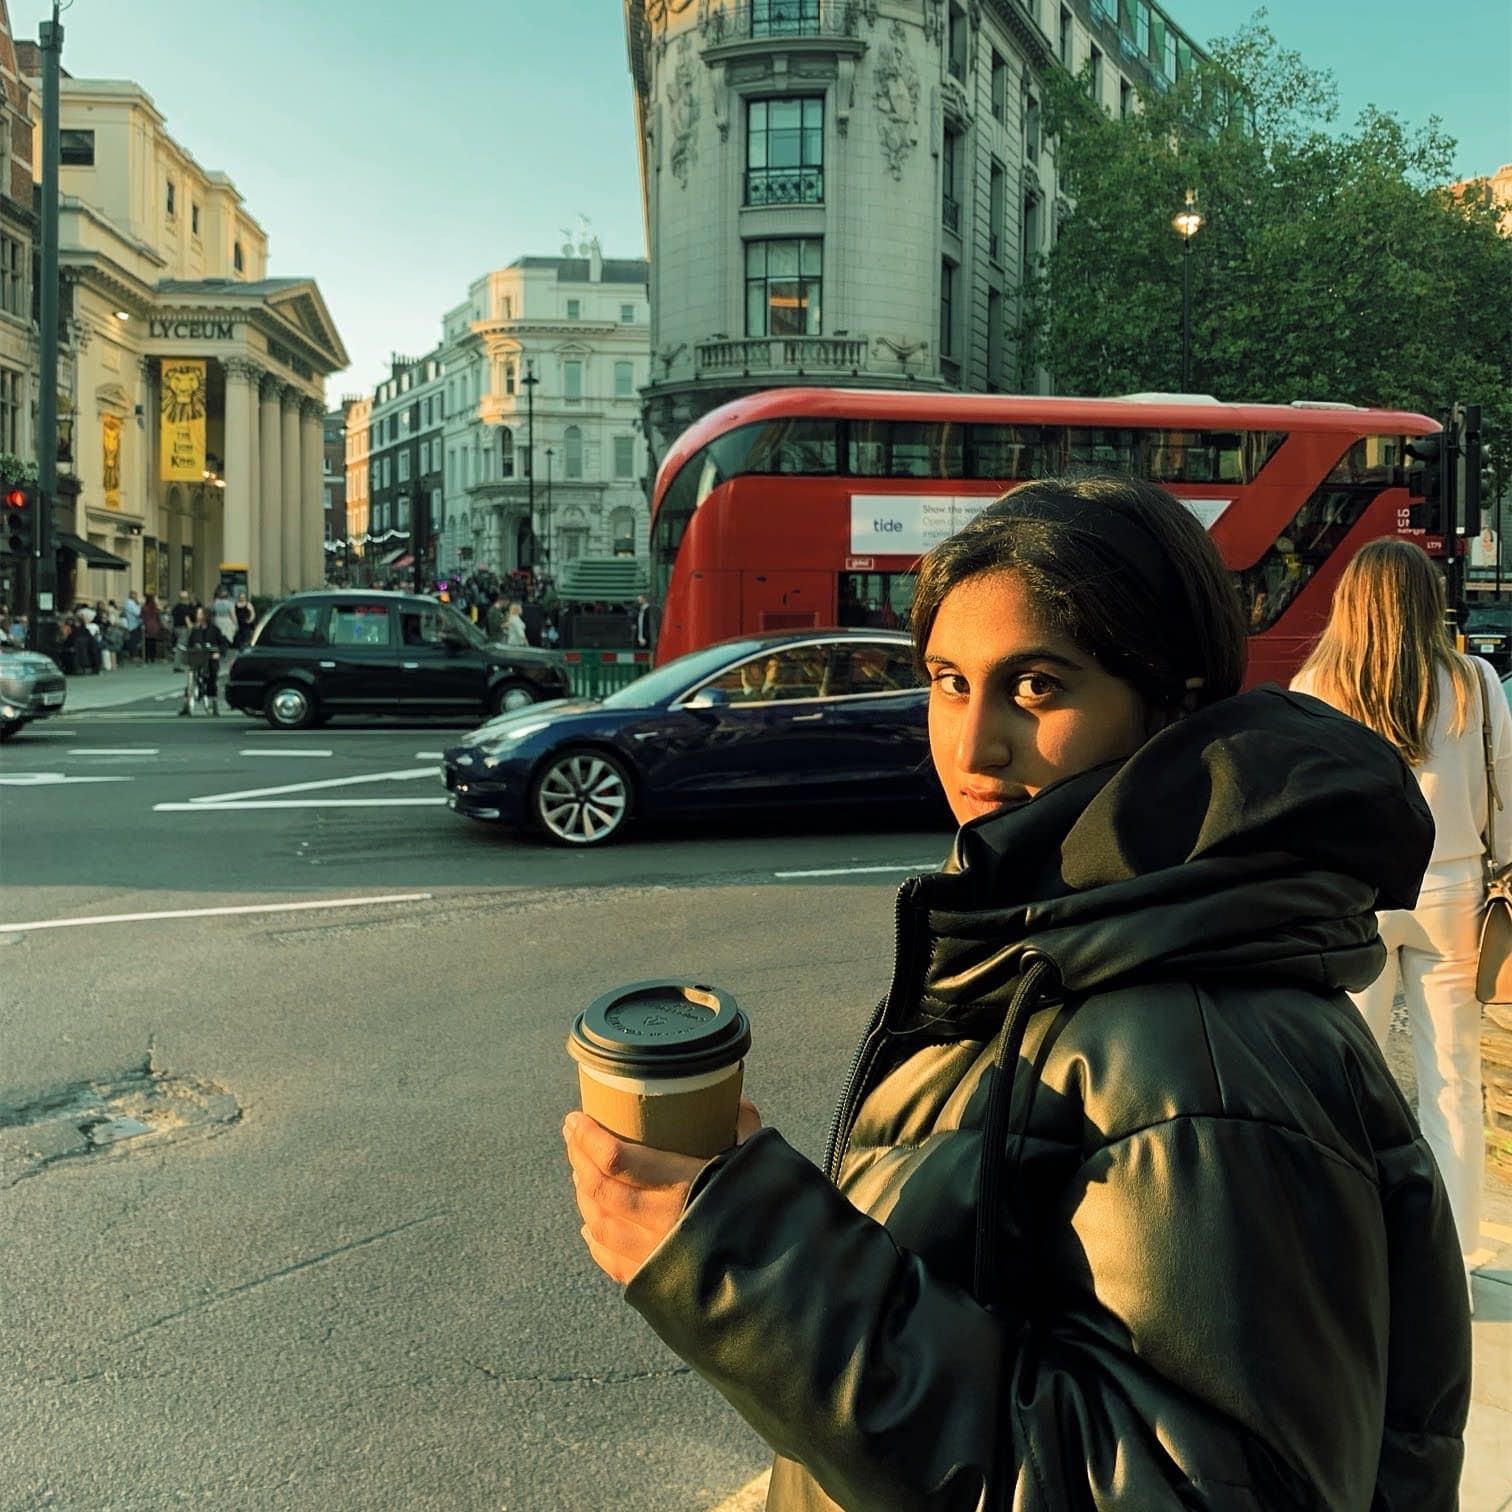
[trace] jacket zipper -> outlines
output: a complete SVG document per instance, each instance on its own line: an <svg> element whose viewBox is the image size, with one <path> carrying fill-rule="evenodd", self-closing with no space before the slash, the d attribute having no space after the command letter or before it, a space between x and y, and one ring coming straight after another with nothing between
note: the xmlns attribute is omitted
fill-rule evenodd
<svg viewBox="0 0 1512 1512"><path fill-rule="evenodd" d="M841 1161L862 1096L867 1075L884 1038L882 1031L889 1004L895 1000L906 977L905 967L911 966L911 954L905 960L906 914L920 887L919 879L911 878L899 888L895 908L895 969L888 993L876 1006L851 1062L842 1093L831 1121L826 1150L825 1171L831 1181L838 1185Z"/></svg>

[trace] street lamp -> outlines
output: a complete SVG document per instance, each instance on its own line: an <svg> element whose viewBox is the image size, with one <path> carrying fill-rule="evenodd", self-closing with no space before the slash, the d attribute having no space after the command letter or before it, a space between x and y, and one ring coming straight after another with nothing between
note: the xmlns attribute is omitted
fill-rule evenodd
<svg viewBox="0 0 1512 1512"><path fill-rule="evenodd" d="M527 482L527 500L530 539L533 545L535 538L534 484L533 469L533 391L539 380L533 370L533 362L527 360L525 376L519 381L526 391L527 401L527 450L525 467Z"/></svg>
<svg viewBox="0 0 1512 1512"><path fill-rule="evenodd" d="M1188 189L1185 193L1185 205L1173 219L1173 225L1183 239L1182 267L1183 309L1182 348L1182 390L1189 393L1191 389L1191 308L1190 257L1192 240L1204 223L1204 218L1196 207L1194 190Z"/></svg>
<svg viewBox="0 0 1512 1512"><path fill-rule="evenodd" d="M546 452L546 532L541 539L541 566L545 572L549 572L552 565L552 450L547 445Z"/></svg>

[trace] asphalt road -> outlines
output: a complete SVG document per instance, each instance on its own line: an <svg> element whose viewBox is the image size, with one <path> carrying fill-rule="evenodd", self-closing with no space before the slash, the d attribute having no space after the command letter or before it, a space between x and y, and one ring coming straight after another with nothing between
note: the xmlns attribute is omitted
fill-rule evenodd
<svg viewBox="0 0 1512 1512"><path fill-rule="evenodd" d="M677 1512L711 1506L763 1468L768 1453L719 1398L663 1348L582 1251L558 1129L576 1088L563 1043L572 1014L608 985L684 971L732 989L754 1021L748 1086L767 1120L815 1157L857 1034L888 973L895 882L944 854L945 834L877 829L871 820L780 817L640 836L599 853L562 852L457 819L439 805L392 802L441 795L433 767L447 730L379 724L284 736L236 716L179 721L151 705L31 727L0 753L0 1391L0 1508L622 1509Z"/></svg>

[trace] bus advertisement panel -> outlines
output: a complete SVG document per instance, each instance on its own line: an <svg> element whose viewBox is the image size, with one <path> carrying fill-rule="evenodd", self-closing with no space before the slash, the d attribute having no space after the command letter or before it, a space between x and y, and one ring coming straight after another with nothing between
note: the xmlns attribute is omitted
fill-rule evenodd
<svg viewBox="0 0 1512 1512"><path fill-rule="evenodd" d="M1414 535L1430 551L1444 547L1411 527L1407 439L1439 429L1428 416L1339 405L1231 405L1184 396L1139 396L1118 400L794 388L770 390L727 404L690 427L668 453L657 478L651 535L653 588L659 612L658 661L749 631L854 625L905 625L917 559L1014 484L1032 478L1099 471L1149 478L1170 490L1207 528L1233 573L1252 635L1248 684L1290 678L1323 626L1339 570L1361 543L1386 534Z"/></svg>

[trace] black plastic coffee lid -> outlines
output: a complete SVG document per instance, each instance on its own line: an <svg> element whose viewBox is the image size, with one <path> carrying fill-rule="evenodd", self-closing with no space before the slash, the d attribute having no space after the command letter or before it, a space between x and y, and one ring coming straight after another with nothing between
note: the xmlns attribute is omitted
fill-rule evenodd
<svg viewBox="0 0 1512 1512"><path fill-rule="evenodd" d="M568 1045L573 1057L609 1073L638 1077L687 1076L722 1069L743 1058L751 1042L749 1023L731 995L714 987L672 979L663 979L624 985L599 997L576 1017Z"/></svg>

